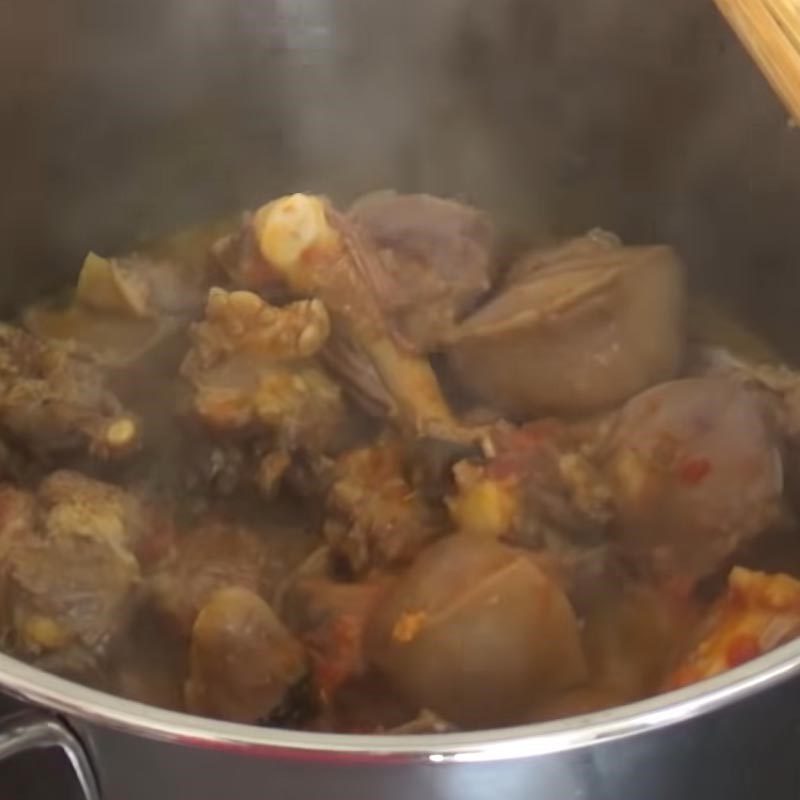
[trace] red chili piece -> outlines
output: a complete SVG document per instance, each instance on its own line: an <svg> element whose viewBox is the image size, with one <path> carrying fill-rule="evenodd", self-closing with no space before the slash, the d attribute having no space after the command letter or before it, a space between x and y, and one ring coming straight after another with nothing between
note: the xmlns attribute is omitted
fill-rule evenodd
<svg viewBox="0 0 800 800"><path fill-rule="evenodd" d="M711 464L709 460L705 458L692 458L684 462L679 469L679 477L682 482L688 485L697 485L707 477L711 471Z"/></svg>

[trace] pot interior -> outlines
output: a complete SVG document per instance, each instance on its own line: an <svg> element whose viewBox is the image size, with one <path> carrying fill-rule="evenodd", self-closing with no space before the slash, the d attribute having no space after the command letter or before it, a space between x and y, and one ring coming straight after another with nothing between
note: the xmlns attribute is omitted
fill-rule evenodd
<svg viewBox="0 0 800 800"><path fill-rule="evenodd" d="M90 2L54 9L34 0L2 26L3 74L0 78L5 200L0 211L0 295L6 307L75 275L86 250L119 251L143 237L212 219L291 190L317 190L342 200L384 186L468 197L526 232L578 232L600 224L633 241L665 241L677 247L689 264L694 284L736 304L791 355L795 355L794 298L798 281L795 260L800 234L794 220L799 196L800 138L763 79L709 3L620 0L566 0L557 4L524 0L450 0L445 3L314 0L208 3L174 0Z"/></svg>
<svg viewBox="0 0 800 800"><path fill-rule="evenodd" d="M92 0L76 5L30 0L0 27L0 135L5 156L0 225L0 308L4 313L74 278L88 249L112 254L180 226L213 220L291 191L320 191L343 203L368 190L390 187L466 198L526 236L577 234L597 225L615 231L630 243L659 241L673 245L687 262L694 290L715 296L765 334L789 360L800 356L795 297L798 291L800 135L711 3L622 0L493 0L376 2L372 0L236 0L204 4L188 0ZM783 673L784 661L776 659L773 674Z"/></svg>

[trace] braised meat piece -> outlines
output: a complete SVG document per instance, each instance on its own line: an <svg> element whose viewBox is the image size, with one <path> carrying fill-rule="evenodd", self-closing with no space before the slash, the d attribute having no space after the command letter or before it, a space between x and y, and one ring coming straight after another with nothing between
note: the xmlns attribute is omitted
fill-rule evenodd
<svg viewBox="0 0 800 800"><path fill-rule="evenodd" d="M287 608L287 620L308 650L313 668L314 686L323 702L331 702L340 688L352 679L363 677L368 667L364 654L364 632L368 616L383 588L380 583L346 583L322 579L303 583L291 597L291 604Z"/></svg>
<svg viewBox="0 0 800 800"><path fill-rule="evenodd" d="M148 580L147 593L156 611L175 632L184 637L189 637L198 613L216 591L230 587L247 589L263 596L269 596L271 590L269 569L271 561L269 549L263 537L243 527L222 523L209 522L179 538L174 558Z"/></svg>
<svg viewBox="0 0 800 800"><path fill-rule="evenodd" d="M258 594L241 587L220 589L213 593L198 614L192 629L189 675L185 688L186 707L191 712L236 722L253 723L266 718L281 704L287 692L305 677L306 663L304 650L285 628L270 607Z"/></svg>
<svg viewBox="0 0 800 800"><path fill-rule="evenodd" d="M104 541L123 554L132 553L144 569L149 569L169 555L174 541L174 532L171 517L138 495L114 485L93 479L75 471L59 470L42 481L37 492L37 512L41 523L50 538L74 535Z"/></svg>
<svg viewBox="0 0 800 800"><path fill-rule="evenodd" d="M800 582L786 575L755 572L737 567L730 574L726 593L717 601L701 628L699 639L666 681L666 688L677 688L711 677L755 658L800 635Z"/></svg>
<svg viewBox="0 0 800 800"><path fill-rule="evenodd" d="M462 318L491 287L495 271L493 224L484 213L458 202L422 194L402 194L383 190L357 200L348 215L372 240L379 250L382 265L394 290L381 296L381 306L398 332L420 352L429 352L439 348L458 320Z"/></svg>
<svg viewBox="0 0 800 800"><path fill-rule="evenodd" d="M8 603L11 610L12 648L26 659L74 648L85 649L100 655L115 635L125 628L134 588L139 576L138 566L133 556L127 557L108 542L73 533L53 538L32 538L15 547L10 558Z"/></svg>
<svg viewBox="0 0 800 800"><path fill-rule="evenodd" d="M579 638L578 622L561 588L525 554L497 543L457 534L438 542L421 555L378 604L367 626L368 657L415 706L428 708L459 725L470 728L512 724L523 721L531 708L545 697L586 681L586 665Z"/></svg>
<svg viewBox="0 0 800 800"><path fill-rule="evenodd" d="M334 446L347 427L346 410L339 388L314 359L328 338L330 327L327 312L319 300L300 301L281 308L271 306L253 293L212 289L208 298L205 321L192 326L193 345L180 370L193 386L193 405L196 416L209 430L229 436L235 434L260 437L264 440L266 453L259 469L258 483L269 493L291 461L291 454L299 449L322 453Z"/></svg>
<svg viewBox="0 0 800 800"><path fill-rule="evenodd" d="M331 703L339 689L351 680L364 677L368 667L364 652L364 632L367 620L379 598L384 594L392 579L385 575L378 574L356 583L338 580L330 574L330 550L324 548L315 552L285 584L276 608L288 626L300 639L308 651L313 671L313 687L325 704Z"/></svg>
<svg viewBox="0 0 800 800"><path fill-rule="evenodd" d="M371 266L377 269L372 286L389 323L421 353L436 349L452 326L490 288L497 268L494 227L486 214L472 207L450 200L423 194L400 194L388 190L368 194L355 202L345 219L368 237L376 249L370 255L380 260ZM240 232L219 241L215 248L218 259L239 285L247 289L275 288L276 273L260 247L257 214L246 214Z"/></svg>
<svg viewBox="0 0 800 800"><path fill-rule="evenodd" d="M199 519L190 529L178 535L173 557L162 565L149 579L146 587L151 606L168 627L181 636L188 637L198 612L216 590L228 587L237 587L250 590L270 601L282 582L306 559L318 540L296 525L272 522L263 528L256 528L228 519L223 520L211 517Z"/></svg>
<svg viewBox="0 0 800 800"><path fill-rule="evenodd" d="M607 535L614 512L609 484L594 462L593 451L603 425L593 425L586 431L579 431L554 420L543 420L517 429L498 430L493 438L494 457L484 461L464 460L454 467L455 490L446 498L451 517L458 531L483 539L498 540L527 548L541 556L559 576L576 607L591 606L606 584L615 580L618 567Z"/></svg>
<svg viewBox="0 0 800 800"><path fill-rule="evenodd" d="M134 416L125 410L119 400L108 388L103 374L89 356L68 344L42 340L12 325L0 324L0 435L4 435L36 457L43 458L76 451L88 451L95 456L108 459L124 457L137 448L141 437L140 425Z"/></svg>
<svg viewBox="0 0 800 800"><path fill-rule="evenodd" d="M797 514L800 509L800 372L796 369L780 363L768 353L756 350L754 358L744 357L722 346L712 346L702 343L692 349L691 374L706 377L722 378L738 383L751 392L759 394L783 443L783 459L786 500Z"/></svg>
<svg viewBox="0 0 800 800"><path fill-rule="evenodd" d="M47 658L66 666L77 661L89 662L104 654L110 642L125 629L140 571L135 552L146 552L148 542L161 535L143 506L124 490L63 470L44 481L35 495L3 486L0 521L0 540L3 544L3 570L7 579L6 610L13 651L29 659Z"/></svg>
<svg viewBox="0 0 800 800"><path fill-rule="evenodd" d="M595 544L604 541L606 529L613 514L610 489L604 477L584 451L590 443L581 441L569 427L554 420L545 420L513 429L496 432L493 442L494 457L481 462L467 460L457 464L454 469L456 493L447 500L451 516L461 531L491 538L499 538L534 548L545 547L557 540L566 540L578 544Z"/></svg>
<svg viewBox="0 0 800 800"><path fill-rule="evenodd" d="M172 526L169 517L132 492L71 470L57 470L41 481L36 492L28 492L6 485L0 487L0 542L19 538L19 534L37 531L50 542L60 538L79 537L100 541L116 551L125 559L135 558L147 567L156 559L168 553L172 539Z"/></svg>
<svg viewBox="0 0 800 800"><path fill-rule="evenodd" d="M261 253L254 223L255 214L250 210L241 214L238 226L232 231L224 233L211 245L211 253L216 263L237 288L266 294L272 299L285 299L286 293L279 277L265 260Z"/></svg>
<svg viewBox="0 0 800 800"><path fill-rule="evenodd" d="M778 429L789 445L794 447L800 443L800 372L785 365L769 361L757 362L740 357L722 347L701 346L694 349L691 366L692 374L697 376L722 378L733 381L763 395Z"/></svg>
<svg viewBox="0 0 800 800"><path fill-rule="evenodd" d="M358 343L344 335L334 332L320 357L357 406L366 413L380 420L386 419L395 420L400 418L400 411L397 401L384 381L379 371Z"/></svg>
<svg viewBox="0 0 800 800"><path fill-rule="evenodd" d="M699 615L697 603L642 583L627 581L608 588L603 595L596 595L593 604L585 613L581 635L589 669L588 687L595 691L597 697L613 698L613 705L640 700L658 690L666 673L687 642Z"/></svg>
<svg viewBox="0 0 800 800"><path fill-rule="evenodd" d="M170 520L132 493L73 471L59 470L43 480L34 494L7 486L0 487L0 562L7 580L6 609L10 640L14 651L47 667L79 675L96 667L98 660L126 628L141 570L150 567L169 553L172 531Z"/></svg>
<svg viewBox="0 0 800 800"><path fill-rule="evenodd" d="M669 247L624 247L610 233L594 232L554 248L532 253L513 266L498 294L463 322L451 337L449 361L463 384L485 402L509 416L525 419L541 414L579 414L612 407L649 386L675 376L684 353L686 297L683 264Z"/></svg>
<svg viewBox="0 0 800 800"><path fill-rule="evenodd" d="M362 575L373 569L399 565L410 562L417 554L441 529L441 520L410 483L407 476L403 444L397 439L387 437L370 446L346 452L336 460L333 472L333 481L327 496L323 533L334 555L345 562L354 575Z"/></svg>
<svg viewBox="0 0 800 800"><path fill-rule="evenodd" d="M259 358L280 362L308 359L318 354L329 336L330 323L326 308L318 301L299 301L280 308L269 304L254 293L242 291L229 292L215 287L208 294L204 321L192 327L193 348L186 361L184 368L189 377L196 377L237 356Z"/></svg>
<svg viewBox="0 0 800 800"><path fill-rule="evenodd" d="M738 383L724 378L697 378L666 383L641 394L626 404L612 437L608 467L616 504L615 535L621 549L633 560L662 579L682 582L687 588L724 565L735 551L778 521L782 507L783 476L779 435L774 429L761 396Z"/></svg>
<svg viewBox="0 0 800 800"><path fill-rule="evenodd" d="M444 439L473 440L477 434L466 430L454 418L428 360L416 352L410 342L405 341L394 328L383 306L383 298L397 296L395 281L385 267L376 244L352 222L336 212L320 197L297 194L276 200L259 209L248 221L246 235L255 241L261 267L253 270L253 260L233 266L233 278L247 286L265 287L271 282L283 285L293 296L314 297L322 301L331 314L336 335L348 339L350 350L361 354L379 376L392 400L400 426L414 434L439 436ZM353 357L342 375L344 379L353 368Z"/></svg>

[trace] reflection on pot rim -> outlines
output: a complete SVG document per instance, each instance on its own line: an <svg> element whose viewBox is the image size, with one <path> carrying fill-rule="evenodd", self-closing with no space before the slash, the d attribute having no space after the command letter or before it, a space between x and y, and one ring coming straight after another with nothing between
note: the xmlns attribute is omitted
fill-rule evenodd
<svg viewBox="0 0 800 800"><path fill-rule="evenodd" d="M0 687L12 695L88 723L174 744L242 752L249 755L288 759L373 763L425 761L432 763L479 763L541 756L609 742L679 723L745 698L800 673L800 639L756 659L703 682L625 706L568 719L491 731L403 736L324 734L269 729L211 720L160 709L110 695L62 679L0 654Z"/></svg>

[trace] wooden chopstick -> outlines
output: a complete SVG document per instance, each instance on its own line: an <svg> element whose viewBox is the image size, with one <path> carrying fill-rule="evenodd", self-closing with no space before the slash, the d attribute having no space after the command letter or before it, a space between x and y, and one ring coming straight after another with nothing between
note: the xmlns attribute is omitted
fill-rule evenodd
<svg viewBox="0 0 800 800"><path fill-rule="evenodd" d="M769 82L796 120L800 123L800 4L795 0L715 0L718 7L762 71Z"/></svg>
<svg viewBox="0 0 800 800"><path fill-rule="evenodd" d="M772 13L787 38L795 51L800 51L800 7L795 0L769 0L767 4L772 6Z"/></svg>

